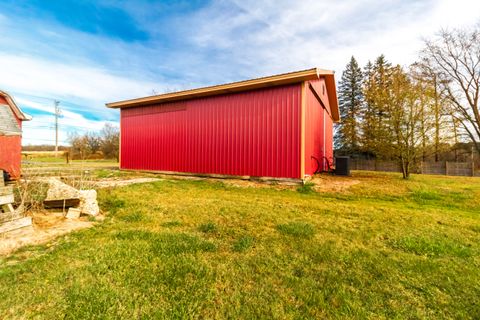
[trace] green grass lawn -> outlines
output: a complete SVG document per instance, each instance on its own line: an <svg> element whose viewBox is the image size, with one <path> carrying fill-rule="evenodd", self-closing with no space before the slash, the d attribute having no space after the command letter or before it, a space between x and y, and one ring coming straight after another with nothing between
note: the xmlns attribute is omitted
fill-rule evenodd
<svg viewBox="0 0 480 320"><path fill-rule="evenodd" d="M24 248L8 258L0 259L0 318L93 319L206 318L231 319L273 318L282 319L356 318L391 319L419 318L440 319L445 318L480 319L480 178L416 176L404 182L398 174L355 173L350 179L361 181L345 191L337 193L315 193L310 188L260 187L240 187L221 182L177 180L168 180L116 189L99 191L101 206L108 211L107 219L93 228L72 234L48 245Z"/></svg>

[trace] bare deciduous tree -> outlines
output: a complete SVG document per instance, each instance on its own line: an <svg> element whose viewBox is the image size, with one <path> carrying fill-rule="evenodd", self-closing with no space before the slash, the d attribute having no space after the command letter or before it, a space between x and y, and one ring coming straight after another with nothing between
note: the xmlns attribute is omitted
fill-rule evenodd
<svg viewBox="0 0 480 320"><path fill-rule="evenodd" d="M98 134L94 132L87 132L84 136L90 154L95 154L100 150L102 142L102 140Z"/></svg>
<svg viewBox="0 0 480 320"><path fill-rule="evenodd" d="M454 116L460 124L476 147L478 153L480 153L480 111L479 107L480 89L480 24L471 29L442 30L436 38L426 41L426 46L422 53L422 57L434 71L444 89L445 95L451 102L455 110Z"/></svg>
<svg viewBox="0 0 480 320"><path fill-rule="evenodd" d="M101 141L101 150L105 158L113 158L119 161L119 128L108 123L103 127L100 133Z"/></svg>
<svg viewBox="0 0 480 320"><path fill-rule="evenodd" d="M87 158L90 152L88 146L85 136L81 136L75 132L71 133L70 132L68 139L71 145L72 158L73 157L77 156L82 160Z"/></svg>

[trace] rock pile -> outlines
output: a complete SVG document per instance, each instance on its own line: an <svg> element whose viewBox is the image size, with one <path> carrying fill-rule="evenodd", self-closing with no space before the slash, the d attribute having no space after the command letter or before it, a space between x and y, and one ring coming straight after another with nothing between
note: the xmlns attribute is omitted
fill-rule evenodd
<svg viewBox="0 0 480 320"><path fill-rule="evenodd" d="M97 192L94 190L79 190L62 182L62 181L56 178L50 178L45 181L49 186L45 202L53 203L58 200L61 207L63 199L63 207L65 208L65 203L76 203L72 200L78 199L79 203L78 206L70 206L65 218L74 219L78 218L82 214L93 216L98 215L100 211L97 200Z"/></svg>

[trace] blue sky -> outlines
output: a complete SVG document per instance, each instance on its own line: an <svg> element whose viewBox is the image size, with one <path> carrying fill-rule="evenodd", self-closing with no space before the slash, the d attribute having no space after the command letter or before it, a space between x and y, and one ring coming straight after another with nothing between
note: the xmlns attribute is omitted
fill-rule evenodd
<svg viewBox="0 0 480 320"><path fill-rule="evenodd" d="M413 62L422 46L422 38L429 37L441 28L461 27L480 21L480 2L464 0L387 0L383 1L363 0L304 0L300 1L270 0L155 1L151 0L119 1L109 0L85 1L53 0L2 0L0 4L0 89L10 92L25 111L34 117L31 122L25 123L24 144L53 144L53 99L59 100L63 115L60 121L60 140L66 145L69 132L99 131L106 122L118 123L118 111L105 108L106 102L195 87L222 83L315 67L336 70L338 79L343 67L354 54L362 65L382 53L392 62L407 65Z"/></svg>

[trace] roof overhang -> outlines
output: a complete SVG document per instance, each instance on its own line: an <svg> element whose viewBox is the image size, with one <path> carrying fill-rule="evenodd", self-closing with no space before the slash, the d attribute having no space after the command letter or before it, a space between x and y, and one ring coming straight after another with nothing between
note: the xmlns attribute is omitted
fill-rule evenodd
<svg viewBox="0 0 480 320"><path fill-rule="evenodd" d="M197 98L257 89L268 87L298 83L305 81L314 80L324 77L325 79L329 101L332 111L332 117L335 122L339 122L339 116L338 103L335 85L334 75L333 71L315 68L305 70L265 77L236 82L182 91L163 94L109 103L105 105L110 108L129 108L169 102Z"/></svg>
<svg viewBox="0 0 480 320"><path fill-rule="evenodd" d="M9 94L5 92L0 90L0 96L3 96L6 100L14 113L18 119L20 119L22 121L28 121L32 120L32 116L28 115L21 111L21 110L18 106L13 98Z"/></svg>

